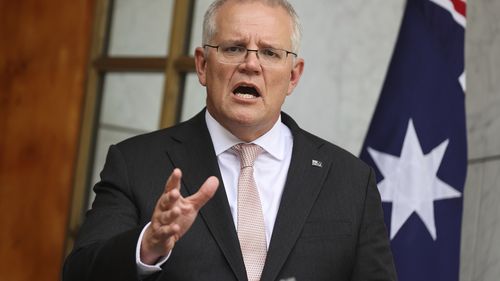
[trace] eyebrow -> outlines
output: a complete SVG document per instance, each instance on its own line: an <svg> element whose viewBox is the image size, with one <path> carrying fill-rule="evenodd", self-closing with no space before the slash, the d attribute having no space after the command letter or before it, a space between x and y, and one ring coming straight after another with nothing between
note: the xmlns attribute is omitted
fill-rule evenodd
<svg viewBox="0 0 500 281"><path fill-rule="evenodd" d="M245 46L248 44L244 41L246 40L238 39L235 39L231 40L222 40L219 44L219 45L222 44L228 44L240 46Z"/></svg>
<svg viewBox="0 0 500 281"><path fill-rule="evenodd" d="M245 39L232 39L228 40L221 40L223 41L219 42L219 45L224 44L229 44L233 45L246 47L248 44L247 40ZM273 44L261 41L260 40L257 44L258 48L267 48L280 49L284 49L284 48L277 46L273 45Z"/></svg>

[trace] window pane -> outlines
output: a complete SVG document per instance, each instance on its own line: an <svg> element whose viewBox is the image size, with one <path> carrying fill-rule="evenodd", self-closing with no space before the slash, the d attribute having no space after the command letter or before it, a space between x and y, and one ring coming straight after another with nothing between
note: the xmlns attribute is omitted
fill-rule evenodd
<svg viewBox="0 0 500 281"><path fill-rule="evenodd" d="M159 128L159 123L161 111L163 92L164 75L161 73L110 73L105 76L105 81L103 91L103 101L101 111L101 118L100 123L134 130L151 131Z"/></svg>
<svg viewBox="0 0 500 281"><path fill-rule="evenodd" d="M194 49L198 46L202 46L202 28L204 14L208 7L214 0L196 0L195 2L192 22L191 29L191 39L190 54L193 55L194 53ZM204 44L209 42L203 42Z"/></svg>
<svg viewBox="0 0 500 281"><path fill-rule="evenodd" d="M181 113L181 122L191 118L205 107L206 93L205 89L199 82L196 73L189 73L186 77L186 82L185 86L182 106Z"/></svg>
<svg viewBox="0 0 500 281"><path fill-rule="evenodd" d="M114 4L110 35L109 56L125 56L129 55L144 56L166 56L167 52L167 41L169 37L173 6L174 0L150 0L146 1L128 0L115 0Z"/></svg>
<svg viewBox="0 0 500 281"><path fill-rule="evenodd" d="M206 91L204 87L200 85L196 73L190 73L186 75L185 86L181 111L181 121L189 119L199 112L205 105L206 95ZM202 45L202 23L204 14L208 7L214 0L196 0L194 5L193 20L191 27L191 39L190 54L193 55L196 47Z"/></svg>

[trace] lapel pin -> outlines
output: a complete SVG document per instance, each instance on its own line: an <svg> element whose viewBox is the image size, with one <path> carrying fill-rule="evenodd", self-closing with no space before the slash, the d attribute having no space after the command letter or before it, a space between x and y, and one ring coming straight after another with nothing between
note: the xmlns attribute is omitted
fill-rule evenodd
<svg viewBox="0 0 500 281"><path fill-rule="evenodd" d="M312 159L314 160L312 160L312 165L318 167L322 167L322 162L317 160Z"/></svg>

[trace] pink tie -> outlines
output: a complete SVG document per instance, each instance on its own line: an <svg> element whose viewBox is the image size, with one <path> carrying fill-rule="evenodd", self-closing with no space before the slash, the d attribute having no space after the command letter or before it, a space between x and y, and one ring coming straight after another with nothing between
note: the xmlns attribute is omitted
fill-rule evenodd
<svg viewBox="0 0 500 281"><path fill-rule="evenodd" d="M267 253L264 220L259 195L253 175L253 167L255 159L259 153L263 150L260 146L253 144L241 144L234 145L232 149L238 153L240 157L241 169L238 185L238 222L237 231L241 249L249 281L259 281L264 265Z"/></svg>

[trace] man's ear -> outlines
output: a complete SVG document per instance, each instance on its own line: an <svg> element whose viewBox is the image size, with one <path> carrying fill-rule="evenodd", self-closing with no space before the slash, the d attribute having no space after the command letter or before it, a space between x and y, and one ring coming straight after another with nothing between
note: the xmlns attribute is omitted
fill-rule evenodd
<svg viewBox="0 0 500 281"><path fill-rule="evenodd" d="M302 75L304 68L304 60L301 58L296 58L293 66L291 72L289 85L287 95L290 95L295 87L297 86Z"/></svg>
<svg viewBox="0 0 500 281"><path fill-rule="evenodd" d="M195 50L195 65L198 78L201 85L206 86L206 66L207 62L205 56L205 49L201 47L197 47Z"/></svg>

